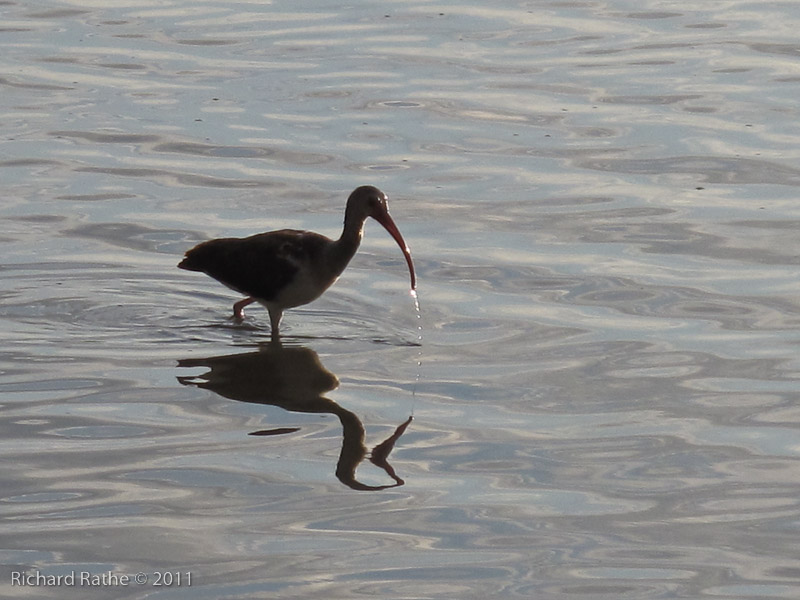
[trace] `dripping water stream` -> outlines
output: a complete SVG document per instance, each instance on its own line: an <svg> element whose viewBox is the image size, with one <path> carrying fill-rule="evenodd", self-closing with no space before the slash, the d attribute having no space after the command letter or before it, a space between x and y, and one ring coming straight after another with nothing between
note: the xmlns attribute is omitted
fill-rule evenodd
<svg viewBox="0 0 800 600"><path fill-rule="evenodd" d="M415 406L417 390L421 377L421 371L423 347L423 329L419 299L418 293L416 289L412 289L410 293L413 298L417 322L417 342L418 348L416 369L414 382L412 388L412 396L411 415L413 418Z"/></svg>

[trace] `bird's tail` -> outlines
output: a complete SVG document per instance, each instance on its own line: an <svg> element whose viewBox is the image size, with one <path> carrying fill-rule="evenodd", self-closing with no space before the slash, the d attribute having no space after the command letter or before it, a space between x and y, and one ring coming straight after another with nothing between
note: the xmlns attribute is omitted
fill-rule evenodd
<svg viewBox="0 0 800 600"><path fill-rule="evenodd" d="M198 263L196 256L195 257L190 250L183 259L178 265L178 268L190 271L203 271L202 267Z"/></svg>

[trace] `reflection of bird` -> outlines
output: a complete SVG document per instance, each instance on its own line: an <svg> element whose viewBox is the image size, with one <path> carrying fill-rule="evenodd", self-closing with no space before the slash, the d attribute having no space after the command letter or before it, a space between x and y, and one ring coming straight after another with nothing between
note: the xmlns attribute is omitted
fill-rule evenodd
<svg viewBox="0 0 800 600"><path fill-rule="evenodd" d="M334 403L322 396L339 386L339 379L322 365L316 352L306 347L285 347L276 342L261 347L259 351L202 358L179 359L178 367L207 367L209 371L199 376L182 376L178 378L181 383L210 390L226 398L244 402L277 406L291 412L331 412L330 407Z"/></svg>
<svg viewBox="0 0 800 600"><path fill-rule="evenodd" d="M415 273L409 249L388 212L387 196L376 187L362 186L352 192L346 204L343 233L335 241L314 232L291 230L281 230L258 234L244 238L225 238L206 241L189 250L179 265L181 269L203 272L230 288L247 296L233 305L235 318L242 318L244 307L257 300L269 310L273 340L279 337L279 324L284 310L312 302L336 281L356 252L362 239L364 222L369 217L376 219L390 234L400 246L409 268L412 290L416 287Z"/></svg>
<svg viewBox="0 0 800 600"><path fill-rule="evenodd" d="M339 419L343 429L342 447L336 469L336 477L347 486L357 490L376 490L403 485L403 480L397 476L388 461L388 457L397 439L403 434L411 419L400 425L388 439L373 449L370 460L387 473L395 483L372 487L357 480L356 469L366 456L368 451L364 443L365 429L358 416L322 395L338 387L339 382L336 376L325 368L314 351L304 347L283 347L275 342L263 347L260 351L204 358L194 358L179 360L178 367L207 367L209 371L199 376L179 376L180 383L210 390L229 399L250 403L277 406L291 412L335 414ZM250 435L279 435L296 431L293 427L254 432Z"/></svg>

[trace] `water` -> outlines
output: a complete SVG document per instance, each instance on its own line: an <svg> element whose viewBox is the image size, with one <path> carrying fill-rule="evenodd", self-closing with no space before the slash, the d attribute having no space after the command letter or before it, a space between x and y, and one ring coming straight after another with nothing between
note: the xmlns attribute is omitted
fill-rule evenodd
<svg viewBox="0 0 800 600"><path fill-rule="evenodd" d="M799 580L800 466L798 244L798 24L800 11L793 2L631 2L375 3L115 2L112 7L78 1L0 5L0 138L2 274L0 278L0 595L6 597L91 598L795 598ZM270 350L268 315L255 307L240 326L227 319L235 296L207 278L175 268L183 252L200 240L293 226L338 234L346 194L360 184L376 184L389 194L391 212L415 256L422 310L418 320L402 257L390 237L372 222L361 250L338 284L315 303L285 313L283 352ZM15 585L14 574L79 575L75 585ZM81 584L80 574L131 576L129 580Z"/></svg>

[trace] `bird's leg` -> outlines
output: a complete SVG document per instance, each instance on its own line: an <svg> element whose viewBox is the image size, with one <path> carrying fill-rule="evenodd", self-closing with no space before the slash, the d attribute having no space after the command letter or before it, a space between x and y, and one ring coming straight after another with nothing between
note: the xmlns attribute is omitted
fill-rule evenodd
<svg viewBox="0 0 800 600"><path fill-rule="evenodd" d="M249 297L235 303L233 307L233 314L234 318L239 319L244 319L244 314L243 309L248 305L255 302L255 298Z"/></svg>
<svg viewBox="0 0 800 600"><path fill-rule="evenodd" d="M279 308L267 308L270 316L271 328L271 340L274 342L279 340L279 326L282 316L282 310Z"/></svg>

